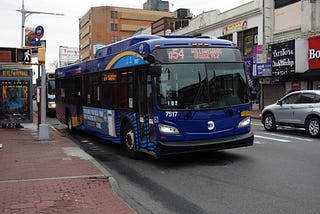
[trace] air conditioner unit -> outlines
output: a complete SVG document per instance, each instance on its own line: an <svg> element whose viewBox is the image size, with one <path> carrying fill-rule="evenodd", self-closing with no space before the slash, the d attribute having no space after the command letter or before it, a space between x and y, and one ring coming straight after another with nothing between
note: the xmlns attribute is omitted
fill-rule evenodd
<svg viewBox="0 0 320 214"><path fill-rule="evenodd" d="M190 16L190 9L182 8L179 9L175 11L174 12L174 18L189 18Z"/></svg>

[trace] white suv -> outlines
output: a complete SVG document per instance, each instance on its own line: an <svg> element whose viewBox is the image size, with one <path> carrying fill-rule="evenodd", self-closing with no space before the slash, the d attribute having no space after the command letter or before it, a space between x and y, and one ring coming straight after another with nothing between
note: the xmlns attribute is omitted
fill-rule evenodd
<svg viewBox="0 0 320 214"><path fill-rule="evenodd" d="M292 92L288 94L275 103L267 106L263 109L262 114L261 120L264 126L267 131L275 131L278 125L296 127L300 127L305 128L308 133L313 137L320 137L320 90L304 90L302 91L298 91Z"/></svg>

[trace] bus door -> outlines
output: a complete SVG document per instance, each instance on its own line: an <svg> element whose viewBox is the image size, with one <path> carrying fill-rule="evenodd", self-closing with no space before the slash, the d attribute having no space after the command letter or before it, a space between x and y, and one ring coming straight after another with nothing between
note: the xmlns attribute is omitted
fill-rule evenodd
<svg viewBox="0 0 320 214"><path fill-rule="evenodd" d="M76 77L75 82L75 87L76 97L77 111L77 115L80 115L82 112L82 104L83 106L82 95L83 91L82 84L83 86L82 81L82 77Z"/></svg>
<svg viewBox="0 0 320 214"><path fill-rule="evenodd" d="M153 142L154 137L153 124L153 117L152 98L151 79L150 75L147 75L147 69L141 69L134 73L137 75L136 82L137 89L135 97L137 98L136 101L137 111L139 115L140 129L140 148L146 149L150 152L155 152L155 145Z"/></svg>

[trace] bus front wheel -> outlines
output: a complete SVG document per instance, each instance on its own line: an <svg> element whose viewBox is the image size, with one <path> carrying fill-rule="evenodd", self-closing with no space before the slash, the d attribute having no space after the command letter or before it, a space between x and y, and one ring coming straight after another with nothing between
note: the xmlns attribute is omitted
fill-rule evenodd
<svg viewBox="0 0 320 214"><path fill-rule="evenodd" d="M129 157L136 159L139 158L140 154L141 153L137 151L136 145L136 141L133 128L132 125L128 124L126 124L121 135L121 143L122 145Z"/></svg>

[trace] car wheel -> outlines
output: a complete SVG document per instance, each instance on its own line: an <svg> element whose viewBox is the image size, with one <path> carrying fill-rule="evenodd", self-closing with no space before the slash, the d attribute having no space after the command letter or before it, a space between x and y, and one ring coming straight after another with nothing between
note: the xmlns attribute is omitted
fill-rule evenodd
<svg viewBox="0 0 320 214"><path fill-rule="evenodd" d="M265 130L270 131L275 131L276 129L275 119L273 115L274 114L268 113L264 116L263 124L265 129Z"/></svg>
<svg viewBox="0 0 320 214"><path fill-rule="evenodd" d="M320 120L317 118L311 118L308 122L306 128L307 132L312 136L310 137L319 137L320 135Z"/></svg>
<svg viewBox="0 0 320 214"><path fill-rule="evenodd" d="M133 128L132 125L128 124L126 124L123 130L121 137L121 143L129 157L136 159L140 157L140 152L137 151L136 145L136 141Z"/></svg>

